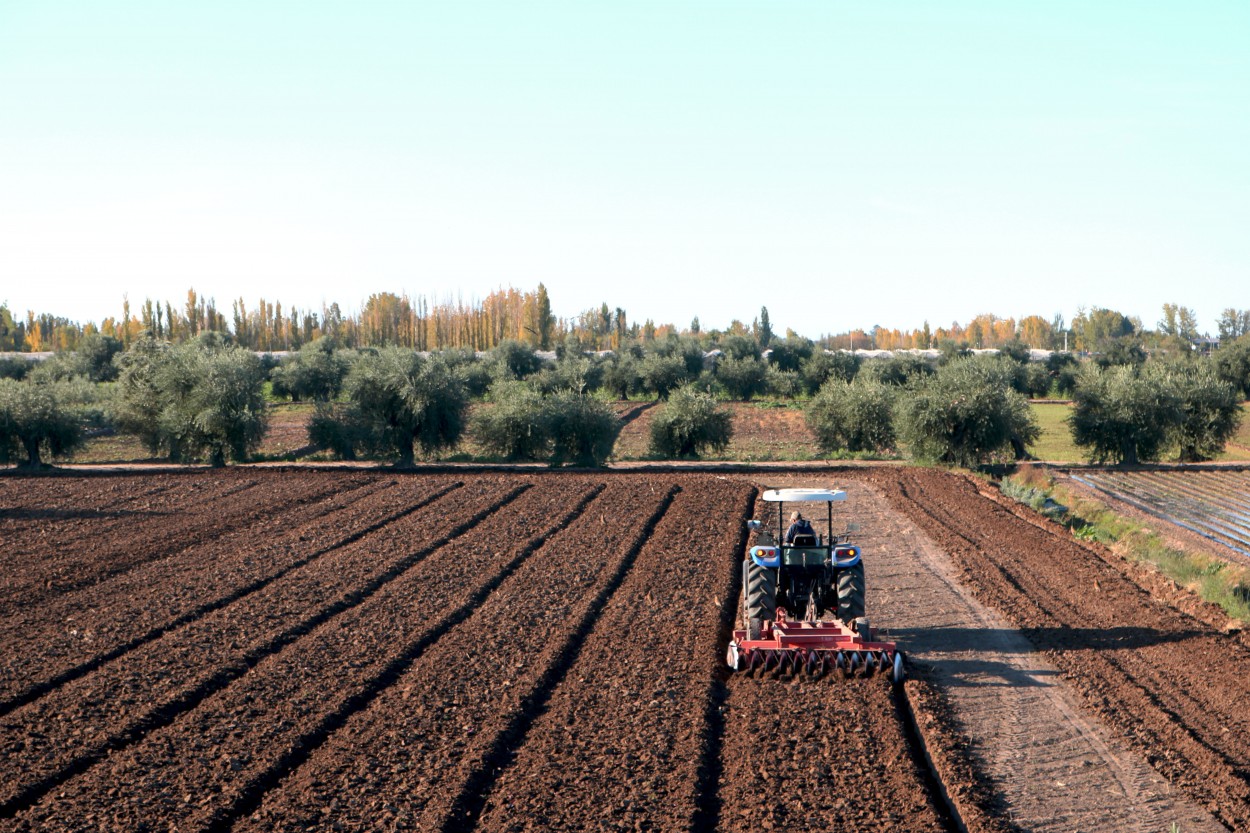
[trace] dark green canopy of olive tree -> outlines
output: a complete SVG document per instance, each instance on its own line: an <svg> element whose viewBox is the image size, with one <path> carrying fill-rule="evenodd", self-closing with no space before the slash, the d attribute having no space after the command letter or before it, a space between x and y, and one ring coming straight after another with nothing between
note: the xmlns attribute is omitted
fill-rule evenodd
<svg viewBox="0 0 1250 833"><path fill-rule="evenodd" d="M898 388L869 378L858 379L850 383L834 378L826 382L808 406L805 414L807 425L815 435L820 449L826 453L845 450L852 452L884 452L896 448L894 411Z"/></svg>
<svg viewBox="0 0 1250 833"><path fill-rule="evenodd" d="M0 379L0 463L6 464L25 455L25 460L18 464L35 468L42 465L42 454L57 456L70 453L81 444L83 438L80 419L58 384L38 384L10 379Z"/></svg>
<svg viewBox="0 0 1250 833"><path fill-rule="evenodd" d="M731 413L720 406L712 395L688 385L676 389L651 423L650 453L662 458L692 458L711 451L719 451L727 447L732 435Z"/></svg>
<svg viewBox="0 0 1250 833"><path fill-rule="evenodd" d="M1237 429L1241 416L1237 388L1221 378L1208 362L1170 366L1152 362L1140 367L1125 365L1104 368L1092 363L1082 368L1077 377L1073 411L1069 419L1075 443L1084 449L1092 461L1132 464L1160 459L1173 450L1181 461L1193 462L1210 459L1218 454Z"/></svg>
<svg viewBox="0 0 1250 833"><path fill-rule="evenodd" d="M914 458L920 461L968 467L1026 456L1025 448L1038 437L1040 431L1023 396L1012 388L1016 367L1010 359L970 357L956 360L940 368L934 375L917 379L909 393L903 395L899 412L900 434Z"/></svg>
<svg viewBox="0 0 1250 833"><path fill-rule="evenodd" d="M208 333L173 348L149 336L139 339L116 361L120 370L116 392L114 418L121 429L138 435L153 454L165 452L172 459L203 457L217 467L229 460L243 463L261 442L269 422L263 391L266 373L260 359L253 352L232 344L218 333Z"/></svg>
<svg viewBox="0 0 1250 833"><path fill-rule="evenodd" d="M435 356L424 358L414 351L401 348L385 348L372 355L361 355L346 380L344 389L369 433L369 443L377 452L394 456L401 465L411 465L418 447L425 455L456 447L463 433L466 422L468 398L460 378L447 363Z"/></svg>

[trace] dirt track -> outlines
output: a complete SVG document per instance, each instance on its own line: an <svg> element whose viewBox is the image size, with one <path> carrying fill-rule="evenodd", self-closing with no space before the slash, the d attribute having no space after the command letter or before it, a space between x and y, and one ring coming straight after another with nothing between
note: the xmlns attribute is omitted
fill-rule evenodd
<svg viewBox="0 0 1250 833"><path fill-rule="evenodd" d="M647 474L419 475L251 470L152 477L0 478L8 608L0 608L0 751L0 829L136 829L687 830L829 829L942 831L954 829L908 725L905 702L881 680L805 683L730 678L721 667L727 625L735 611L742 528L760 484L745 476ZM1015 624L1068 679L1066 702L1103 720L1107 744L1127 743L1232 830L1250 827L1245 719L1236 709L1250 694L1242 642L1155 600L1133 583L1112 557L1018 517L955 475L893 469L843 470L818 477L862 492L865 518L953 569L946 583L971 587L1004 631ZM986 748L961 761L964 698L945 703L917 695L911 701L971 831L1012 829ZM908 631L940 663L943 634L906 621L915 591L902 569L883 558L868 586L876 624ZM1148 808L1198 831L1203 819L1165 795Z"/></svg>

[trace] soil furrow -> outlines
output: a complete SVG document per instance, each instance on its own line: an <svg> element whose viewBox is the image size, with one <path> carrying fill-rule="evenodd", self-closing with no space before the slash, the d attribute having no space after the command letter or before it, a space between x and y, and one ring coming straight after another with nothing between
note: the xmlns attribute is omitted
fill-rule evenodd
<svg viewBox="0 0 1250 833"><path fill-rule="evenodd" d="M318 825L326 807L333 807L334 823L349 831L385 827L433 830L492 751L507 744L508 730L526 720L559 669L581 624L596 615L602 595L620 575L672 498L672 493L631 478L614 478L596 504L575 524L553 536L459 626L445 636L364 711L356 714L253 814L235 826L245 830L295 830Z"/></svg>
<svg viewBox="0 0 1250 833"><path fill-rule="evenodd" d="M166 475L149 475L136 482L136 478L92 481L77 477L34 478L27 476L12 476L0 477L0 503L15 507L0 511L0 517L6 522L12 519L71 519L83 511L94 517L134 502L146 500L171 489L180 479Z"/></svg>
<svg viewBox="0 0 1250 833"><path fill-rule="evenodd" d="M438 502L320 560L289 573L269 587L168 634L6 716L0 723L0 740L19 755L19 769L0 785L0 818L17 812L62 782L171 721L318 626L355 607L443 545L509 504L529 486L456 490L446 501ZM418 548L411 543L414 539L428 542Z"/></svg>
<svg viewBox="0 0 1250 833"><path fill-rule="evenodd" d="M111 494L99 489L89 490L66 503L35 510L29 520L45 522L27 528L36 534L28 539L13 537L15 549L23 559L29 559L36 566L46 557L48 549L70 552L80 549L77 545L118 529L123 529L146 517L169 519L183 514L185 520L201 517L211 510L214 503L256 487L259 483L244 471L221 472L215 480L205 481L173 475L166 476L167 485L162 488L147 489L132 497L118 496L116 490L123 489L135 481L113 484ZM84 482L76 478L64 478L66 482ZM29 486L40 480L29 480Z"/></svg>
<svg viewBox="0 0 1250 833"><path fill-rule="evenodd" d="M7 487L14 508L0 511L0 535L6 542L6 550L13 576L0 577L0 600L9 600L22 571L39 568L50 552L58 554L90 550L82 545L84 539L96 540L114 530L131 528L146 518L159 523L179 511L198 514L202 512L201 500L235 484L224 478L215 486L192 479L165 475L154 478L157 482L136 478L97 480L74 477L20 477L0 478L0 485ZM59 487L55 499L41 499L43 489Z"/></svg>
<svg viewBox="0 0 1250 833"><path fill-rule="evenodd" d="M947 833L946 813L926 786L930 775L909 744L905 720L891 685L883 678L786 682L737 676L730 680L724 746L723 831L745 831L765 829L840 829L860 831Z"/></svg>
<svg viewBox="0 0 1250 833"><path fill-rule="evenodd" d="M0 677L0 692L7 696L0 703L0 716L147 643L264 588L289 573L429 505L463 484L431 482L432 492L420 495L403 488L390 488L378 495L378 487L393 486L395 481L374 481L363 488L316 503L274 522L282 528L258 547L248 537L229 534L182 558L161 560L93 592L82 591L59 603L42 606L38 614L3 623L0 636L23 647L5 662Z"/></svg>
<svg viewBox="0 0 1250 833"><path fill-rule="evenodd" d="M202 702L198 708L60 790L58 800L29 814L44 824L91 811L116 795L108 814L110 824L129 828L172 820L183 830L215 828L283 772L354 711L364 705L453 620L464 615L453 606L469 606L501 579L495 570L507 570L509 559L517 556L509 535L527 531L541 538L582 511L599 489L570 483L548 495L533 490L441 546L362 604L315 628L288 649L268 657L239 681ZM162 797L130 796L126 786L172 770L178 771L170 791ZM448 589L448 605L425 617L418 614L431 587Z"/></svg>
<svg viewBox="0 0 1250 833"><path fill-rule="evenodd" d="M332 478L318 478L313 489L280 481L271 488L258 490L254 482L231 491L218 502L198 513L174 512L160 524L160 534L146 536L129 523L119 528L122 534L111 536L91 530L91 547L61 546L56 540L43 541L37 551L38 561L27 561L6 579L0 598L0 615L59 594L95 584L128 571L141 564L171 556L203 541L210 540L222 529L246 529L287 511L301 501L317 500L333 493L337 486ZM87 560L81 556L84 551L91 554Z"/></svg>
<svg viewBox="0 0 1250 833"><path fill-rule="evenodd" d="M746 484L691 477L683 480L683 492L647 540L625 580L593 621L593 628L579 641L576 658L532 725L514 733L496 755L487 758L442 820L443 831L464 831L637 829L642 824L665 830L692 829L698 817L713 830L715 781L709 781L710 747L719 746L708 717L712 686L723 678L722 620L736 606L729 596L755 491Z"/></svg>
<svg viewBox="0 0 1250 833"><path fill-rule="evenodd" d="M1250 697L1250 640L1174 586L1010 502L975 478L896 466L767 472L793 486L852 480L850 519L866 522L870 617L897 630L929 677L909 684L916 712L885 679L784 681L731 676L722 664L727 630L738 613L739 568L754 477L686 472L398 472L361 469L299 470L257 467L227 471L0 478L0 527L9 578L35 593L0 617L0 830L689 830L816 829L942 831L953 829L940 798L944 786L970 830L1133 831L1220 829L1250 829L1250 714L1240 707ZM1188 499L1208 487L1170 472L1146 484ZM641 440L652 410L635 404L631 430ZM948 782L940 785L926 776L925 745ZM772 415L739 414L764 426Z"/></svg>

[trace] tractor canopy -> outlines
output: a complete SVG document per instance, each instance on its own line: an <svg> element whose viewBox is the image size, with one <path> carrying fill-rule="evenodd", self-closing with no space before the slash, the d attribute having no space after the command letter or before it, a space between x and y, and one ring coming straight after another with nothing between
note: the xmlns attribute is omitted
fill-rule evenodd
<svg viewBox="0 0 1250 833"><path fill-rule="evenodd" d="M824 502L828 503L845 501L847 497L845 490L837 489L789 488L785 489L766 490L763 495L763 500L767 502Z"/></svg>

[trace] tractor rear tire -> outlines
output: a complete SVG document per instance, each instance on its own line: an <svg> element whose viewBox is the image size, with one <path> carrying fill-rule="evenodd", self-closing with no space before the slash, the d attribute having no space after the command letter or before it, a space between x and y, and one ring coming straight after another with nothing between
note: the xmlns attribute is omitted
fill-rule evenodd
<svg viewBox="0 0 1250 833"><path fill-rule="evenodd" d="M852 622L865 616L865 580L862 561L853 567L838 572L838 618L844 623L848 625Z"/></svg>
<svg viewBox="0 0 1250 833"><path fill-rule="evenodd" d="M764 622L775 620L776 608L777 569L760 567L753 559L748 557L744 563L744 601L746 625L748 639L755 640L760 638Z"/></svg>

